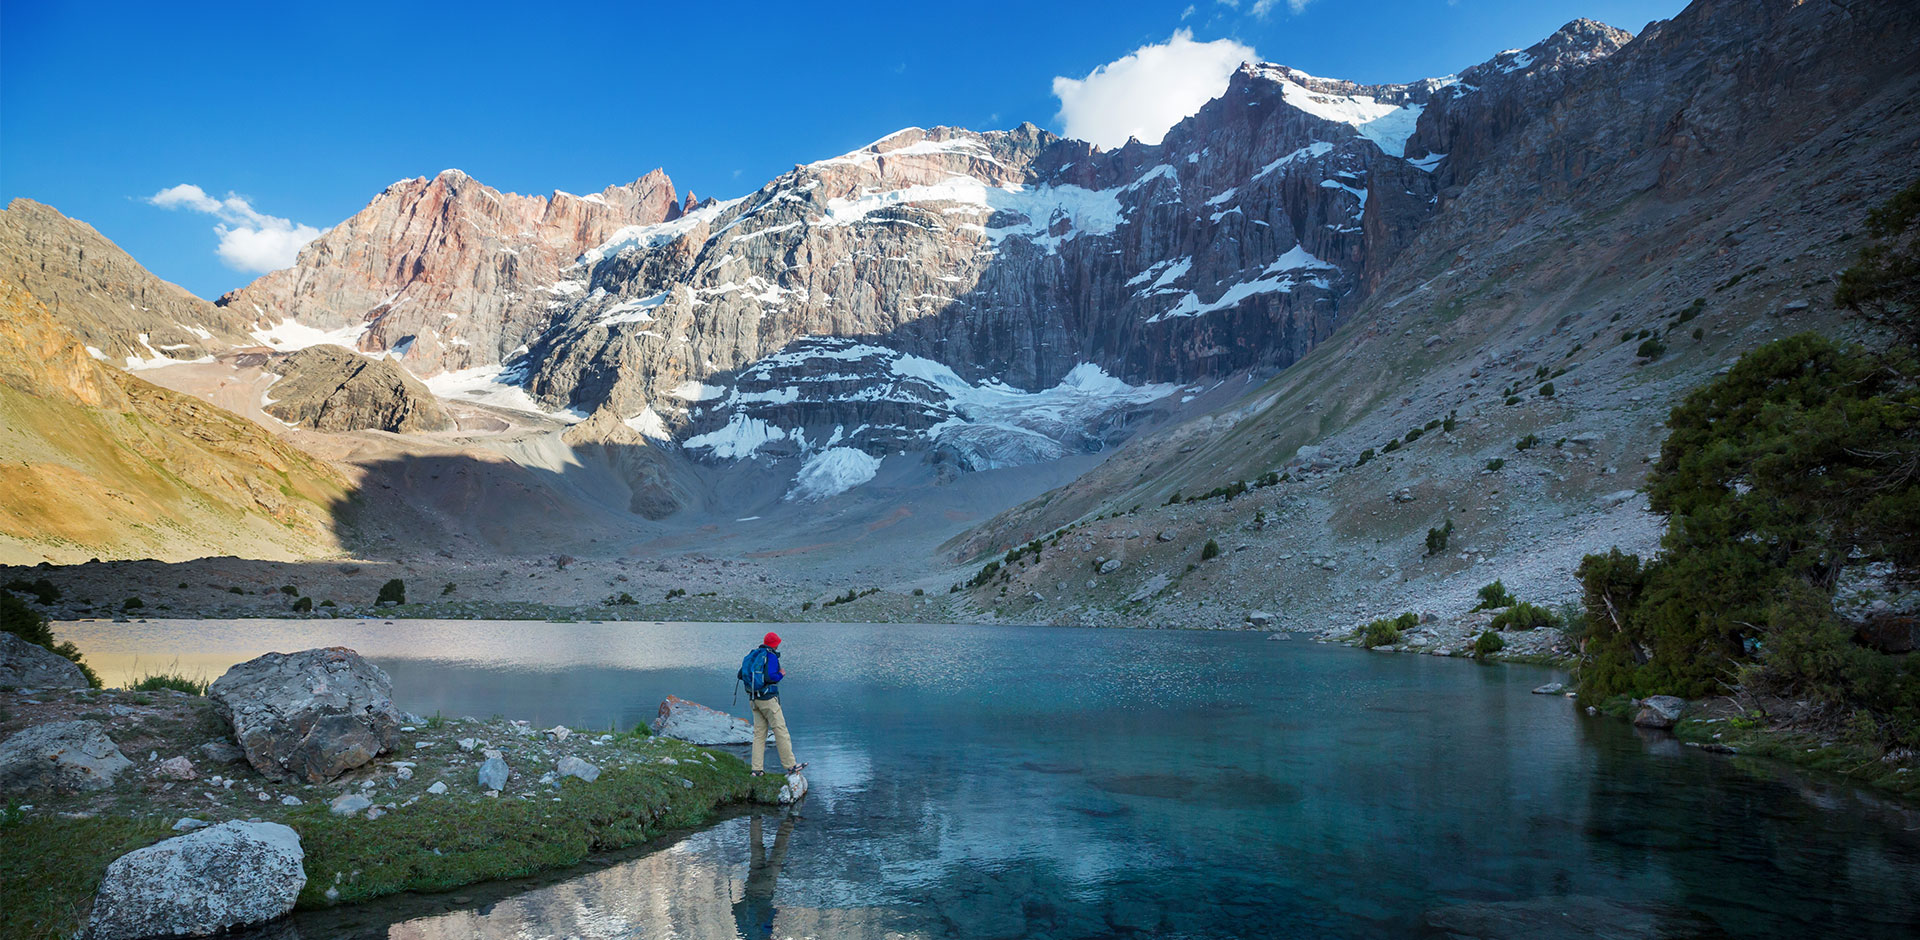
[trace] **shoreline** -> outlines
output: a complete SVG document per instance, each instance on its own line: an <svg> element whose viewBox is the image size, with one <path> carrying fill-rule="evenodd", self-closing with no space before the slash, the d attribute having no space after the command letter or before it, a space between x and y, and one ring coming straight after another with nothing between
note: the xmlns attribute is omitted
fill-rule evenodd
<svg viewBox="0 0 1920 940"><path fill-rule="evenodd" d="M284 823L300 834L307 880L296 911L346 906L407 892L439 892L573 867L598 854L640 846L680 830L698 828L734 807L778 803L783 774L751 779L744 761L722 750L702 748L639 730L536 729L507 719L433 718L406 725L395 748L325 784L274 781L206 746L231 739L206 696L170 691L0 689L0 739L30 725L65 720L97 720L133 762L105 790L9 796L0 813L0 875L33 890L0 909L0 935L69 938L84 925L105 867L125 852L210 824L234 820ZM484 791L474 775L487 753L503 755L513 774L502 790ZM568 758L593 764L592 781L558 770ZM164 764L182 756L192 765L184 777Z"/></svg>

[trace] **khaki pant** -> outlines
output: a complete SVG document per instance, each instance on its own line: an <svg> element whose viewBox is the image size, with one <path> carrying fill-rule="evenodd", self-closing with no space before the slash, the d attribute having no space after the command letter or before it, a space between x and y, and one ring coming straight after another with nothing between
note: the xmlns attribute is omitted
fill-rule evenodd
<svg viewBox="0 0 1920 940"><path fill-rule="evenodd" d="M796 765L791 746L788 731L778 697L762 700L749 700L754 719L751 768L757 772L764 770L764 748L769 729L773 734L783 770Z"/></svg>

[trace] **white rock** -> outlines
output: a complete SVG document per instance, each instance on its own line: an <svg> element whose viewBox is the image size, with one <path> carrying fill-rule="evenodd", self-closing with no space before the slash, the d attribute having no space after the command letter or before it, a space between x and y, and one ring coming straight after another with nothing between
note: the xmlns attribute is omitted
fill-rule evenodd
<svg viewBox="0 0 1920 940"><path fill-rule="evenodd" d="M799 773L789 773L781 787L778 796L778 801L783 804L792 804L803 798L809 789L809 785L805 776Z"/></svg>
<svg viewBox="0 0 1920 940"><path fill-rule="evenodd" d="M157 936L206 935L234 927L270 921L289 912L306 882L300 838L291 828L277 823L230 822L175 837L123 855L108 867L97 894L88 929L91 940L127 940Z"/></svg>
<svg viewBox="0 0 1920 940"><path fill-rule="evenodd" d="M192 764L191 760L183 756L176 756L160 762L153 772L158 776L179 780L194 780L198 775Z"/></svg>
<svg viewBox="0 0 1920 940"><path fill-rule="evenodd" d="M427 788L427 792L432 794L439 795L447 793L449 788L444 781L437 781Z"/></svg>
<svg viewBox="0 0 1920 940"><path fill-rule="evenodd" d="M329 811L335 815L348 816L354 815L366 809L372 805L372 801L366 796L355 793L346 793L332 800L329 805Z"/></svg>
<svg viewBox="0 0 1920 940"><path fill-rule="evenodd" d="M490 757L480 768L478 772L478 781L480 786L486 790L498 791L504 789L510 776L510 769L501 757Z"/></svg>
<svg viewBox="0 0 1920 940"><path fill-rule="evenodd" d="M281 798L280 803L286 806L294 806L303 805L303 800L296 796L290 795L286 795Z"/></svg>
<svg viewBox="0 0 1920 940"><path fill-rule="evenodd" d="M181 817L172 827L173 830L182 832L196 830L206 827L208 823L204 821L190 817Z"/></svg>
<svg viewBox="0 0 1920 940"><path fill-rule="evenodd" d="M561 725L558 725L544 732L556 741L566 741L572 734L571 730Z"/></svg>
<svg viewBox="0 0 1920 940"><path fill-rule="evenodd" d="M590 783L597 779L601 772L599 767L585 760L571 756L560 758L555 768L561 775L574 777Z"/></svg>
<svg viewBox="0 0 1920 940"><path fill-rule="evenodd" d="M657 717L651 727L656 734L703 746L751 743L753 729L746 722L725 713L670 695L661 705Z"/></svg>
<svg viewBox="0 0 1920 940"><path fill-rule="evenodd" d="M458 741L458 747L464 752L470 752L479 746L479 742L473 738L463 738Z"/></svg>

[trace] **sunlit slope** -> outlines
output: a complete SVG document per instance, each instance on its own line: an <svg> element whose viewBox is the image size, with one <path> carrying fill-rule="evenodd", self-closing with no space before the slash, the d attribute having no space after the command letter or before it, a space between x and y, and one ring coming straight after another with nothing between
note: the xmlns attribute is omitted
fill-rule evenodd
<svg viewBox="0 0 1920 940"><path fill-rule="evenodd" d="M324 556L336 551L331 508L346 497L346 482L332 469L279 442L261 428L201 400L162 389L92 360L81 341L18 285L0 279L0 563L151 557L167 561L222 553L276 559Z"/></svg>

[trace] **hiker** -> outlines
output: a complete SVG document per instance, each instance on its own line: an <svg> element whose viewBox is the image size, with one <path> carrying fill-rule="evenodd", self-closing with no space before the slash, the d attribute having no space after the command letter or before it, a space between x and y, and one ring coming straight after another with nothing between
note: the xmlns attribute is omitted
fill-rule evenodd
<svg viewBox="0 0 1920 940"><path fill-rule="evenodd" d="M775 632L768 632L759 646L744 658L738 677L747 690L753 715L753 736L751 770L753 776L763 776L765 740L771 728L784 771L789 774L796 773L808 765L795 762L787 727L778 697L778 684L784 677L777 651L782 639Z"/></svg>

